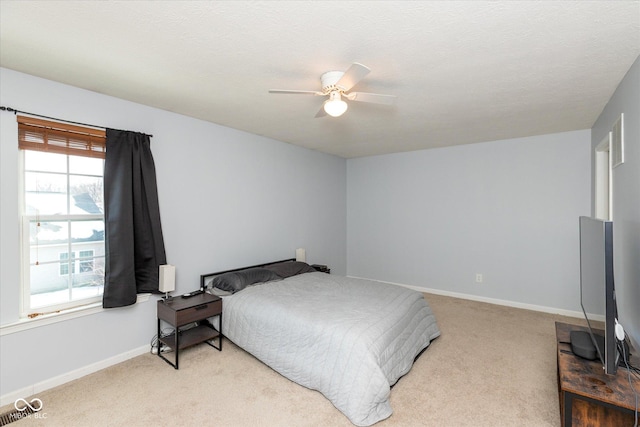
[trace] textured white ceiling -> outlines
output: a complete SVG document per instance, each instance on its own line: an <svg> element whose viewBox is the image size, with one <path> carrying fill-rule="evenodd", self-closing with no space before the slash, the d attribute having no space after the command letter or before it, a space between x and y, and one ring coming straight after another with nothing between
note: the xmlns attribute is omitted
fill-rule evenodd
<svg viewBox="0 0 640 427"><path fill-rule="evenodd" d="M288 1L0 1L0 66L348 158L543 134L590 128L640 51L640 3L636 1ZM365 63L373 71L353 90L397 95L396 106L390 107L353 102L343 117L314 119L324 98L311 96L268 94L269 89L319 90L319 75L330 70L345 70L353 62Z"/></svg>

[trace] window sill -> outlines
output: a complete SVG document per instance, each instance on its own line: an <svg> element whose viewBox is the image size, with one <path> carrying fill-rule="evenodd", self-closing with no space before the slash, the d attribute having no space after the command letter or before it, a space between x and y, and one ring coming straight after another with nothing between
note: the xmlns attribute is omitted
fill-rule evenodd
<svg viewBox="0 0 640 427"><path fill-rule="evenodd" d="M30 329L68 320L98 313L106 310L102 308L102 304L100 302L61 311L59 312L40 316L33 318L22 318L16 322L0 326L0 336L8 335ZM148 293L138 295L136 304L148 301L151 295Z"/></svg>

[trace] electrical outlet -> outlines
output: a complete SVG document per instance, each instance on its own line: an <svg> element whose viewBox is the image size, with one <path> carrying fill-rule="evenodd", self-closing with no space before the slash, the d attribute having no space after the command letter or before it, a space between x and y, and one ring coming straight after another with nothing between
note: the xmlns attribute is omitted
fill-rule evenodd
<svg viewBox="0 0 640 427"><path fill-rule="evenodd" d="M476 283L482 283L483 281L483 274L481 273L476 273L476 280L475 278Z"/></svg>

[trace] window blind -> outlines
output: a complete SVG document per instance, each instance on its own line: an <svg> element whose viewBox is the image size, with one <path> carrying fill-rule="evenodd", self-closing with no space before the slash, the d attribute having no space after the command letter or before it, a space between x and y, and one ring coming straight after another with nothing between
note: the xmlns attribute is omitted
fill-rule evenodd
<svg viewBox="0 0 640 427"><path fill-rule="evenodd" d="M97 129L23 116L17 116L19 145L20 149L40 151L88 157L105 158L106 146L106 131L102 129Z"/></svg>

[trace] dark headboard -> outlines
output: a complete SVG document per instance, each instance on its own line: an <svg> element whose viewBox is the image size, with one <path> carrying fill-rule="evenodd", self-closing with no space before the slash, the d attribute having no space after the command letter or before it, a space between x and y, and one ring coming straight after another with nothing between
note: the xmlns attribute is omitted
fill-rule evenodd
<svg viewBox="0 0 640 427"><path fill-rule="evenodd" d="M204 274L200 276L200 290L203 291L205 290L205 282L207 278L212 277L231 272L239 271L251 268L257 268L279 263L283 262L296 261L295 257L290 259L287 259L260 264L233 269L216 272L212 273Z"/></svg>

